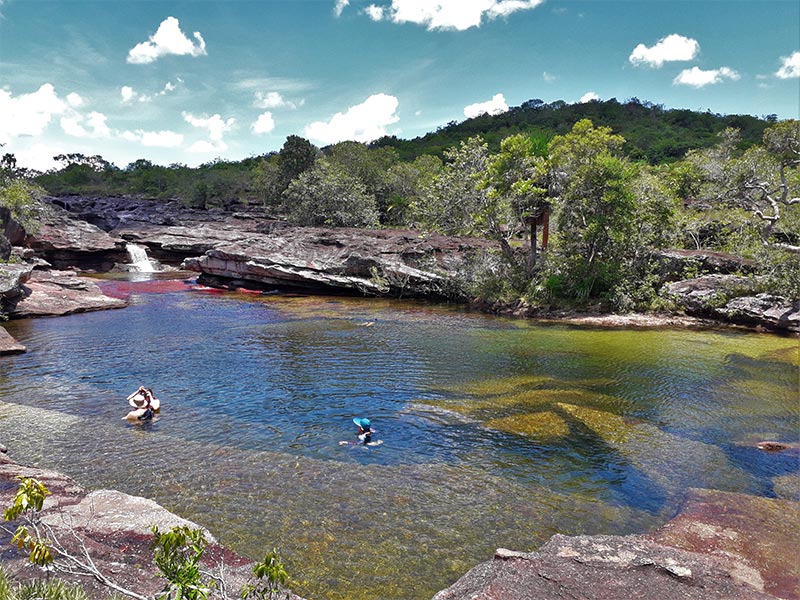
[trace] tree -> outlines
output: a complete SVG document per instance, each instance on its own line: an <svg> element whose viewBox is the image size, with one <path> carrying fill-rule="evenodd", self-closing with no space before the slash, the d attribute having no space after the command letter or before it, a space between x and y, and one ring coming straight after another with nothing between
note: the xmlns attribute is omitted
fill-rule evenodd
<svg viewBox="0 0 800 600"><path fill-rule="evenodd" d="M304 172L288 186L283 195L286 212L290 220L300 225L336 227L375 227L378 223L377 207L374 196L368 194L363 183L348 173L339 165L327 158L320 158L312 168Z"/></svg>
<svg viewBox="0 0 800 600"><path fill-rule="evenodd" d="M442 172L443 164L438 157L427 155L418 156L413 162L401 162L392 166L387 174L388 186L388 197L385 202L382 215L382 222L386 225L412 225L412 207L421 205L423 192L430 187L434 179Z"/></svg>
<svg viewBox="0 0 800 600"><path fill-rule="evenodd" d="M304 138L296 135L289 135L286 140L278 155L279 178L276 190L278 194L282 194L288 187L290 183L314 165L319 155L319 149Z"/></svg>
<svg viewBox="0 0 800 600"><path fill-rule="evenodd" d="M474 216L478 230L486 236L499 242L503 253L507 260L513 261L514 255L510 241L522 233L527 237L527 229L524 225L524 218L532 216L537 216L549 207L546 195L545 179L546 175L545 159L536 155L534 143L528 136L517 134L503 139L499 153L491 156L487 162L486 170L480 181L480 186L487 190L487 202L477 210ZM536 261L536 241L534 236L530 243L528 267L532 271Z"/></svg>
<svg viewBox="0 0 800 600"><path fill-rule="evenodd" d="M458 146L445 151L446 164L441 173L433 179L412 207L413 217L421 227L453 235L462 235L475 233L476 229L474 215L487 203L487 190L479 187L478 182L484 175L488 158L488 147L482 139L476 136L461 142Z"/></svg>
<svg viewBox="0 0 800 600"><path fill-rule="evenodd" d="M800 120L788 120L772 126L765 130L763 138L763 146L750 148L738 159L732 161L728 169L736 195L736 201L761 222L760 233L762 244L796 254L800 254L800 244L776 240L783 211L800 203L800 138Z"/></svg>
<svg viewBox="0 0 800 600"><path fill-rule="evenodd" d="M622 137L611 133L610 127L595 127L588 119L577 122L569 134L553 138L550 145L550 164L556 208L557 234L556 252L562 283L567 294L581 300L607 292L619 280L623 261L629 249L633 233L636 202L631 185L637 170L617 154L625 141Z"/></svg>

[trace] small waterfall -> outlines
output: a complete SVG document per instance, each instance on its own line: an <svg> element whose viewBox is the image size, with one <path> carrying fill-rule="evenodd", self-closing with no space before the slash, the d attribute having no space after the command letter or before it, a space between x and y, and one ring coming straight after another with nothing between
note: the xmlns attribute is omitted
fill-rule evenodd
<svg viewBox="0 0 800 600"><path fill-rule="evenodd" d="M134 272L151 273L156 272L156 268L153 263L149 258L145 247L130 243L126 245L126 249L131 261L129 268L129 270Z"/></svg>

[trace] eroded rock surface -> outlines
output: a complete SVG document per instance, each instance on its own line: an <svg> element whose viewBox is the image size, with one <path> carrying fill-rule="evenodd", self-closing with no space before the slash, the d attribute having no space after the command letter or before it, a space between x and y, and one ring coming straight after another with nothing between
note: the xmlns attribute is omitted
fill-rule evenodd
<svg viewBox="0 0 800 600"><path fill-rule="evenodd" d="M537 551L529 553L498 549L494 559L474 568L452 586L434 596L434 600L549 600L557 598L575 598L599 600L655 599L662 600L681 599L714 600L800 598L800 534L800 503L712 490L690 490L684 508L677 517L652 534L627 536L555 536Z"/></svg>

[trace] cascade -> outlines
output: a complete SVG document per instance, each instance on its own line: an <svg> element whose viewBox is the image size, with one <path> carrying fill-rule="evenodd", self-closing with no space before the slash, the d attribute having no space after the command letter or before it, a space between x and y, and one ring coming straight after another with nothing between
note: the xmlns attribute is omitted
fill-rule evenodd
<svg viewBox="0 0 800 600"><path fill-rule="evenodd" d="M130 270L136 272L151 273L157 271L153 263L149 258L145 247L130 243L125 246L131 261Z"/></svg>

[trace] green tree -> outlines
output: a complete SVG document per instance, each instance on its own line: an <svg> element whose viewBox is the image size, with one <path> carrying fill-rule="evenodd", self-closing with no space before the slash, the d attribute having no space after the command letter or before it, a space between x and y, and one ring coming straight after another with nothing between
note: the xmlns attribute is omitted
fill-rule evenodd
<svg viewBox="0 0 800 600"><path fill-rule="evenodd" d="M611 133L610 127L595 127L588 119L577 122L569 134L555 137L550 143L551 177L555 182L557 235L554 253L564 292L569 296L582 301L610 290L620 279L625 258L629 251L634 229L636 201L631 184L637 170L617 154L624 143L623 137Z"/></svg>
<svg viewBox="0 0 800 600"><path fill-rule="evenodd" d="M283 194L286 214L291 222L307 226L348 227L375 227L379 223L375 197L367 193L364 185L357 179L348 173L339 165L327 158L320 158L312 168L304 172L292 182Z"/></svg>
<svg viewBox="0 0 800 600"><path fill-rule="evenodd" d="M279 153L277 161L279 169L279 177L276 190L277 195L282 194L288 187L290 183L313 166L320 154L319 149L306 139L296 135L289 135Z"/></svg>
<svg viewBox="0 0 800 600"><path fill-rule="evenodd" d="M423 155L410 162L400 162L391 167L387 175L389 190L382 215L383 223L387 225L404 226L413 226L412 207L422 205L424 191L429 188L436 177L441 174L443 167L442 161L438 157Z"/></svg>

